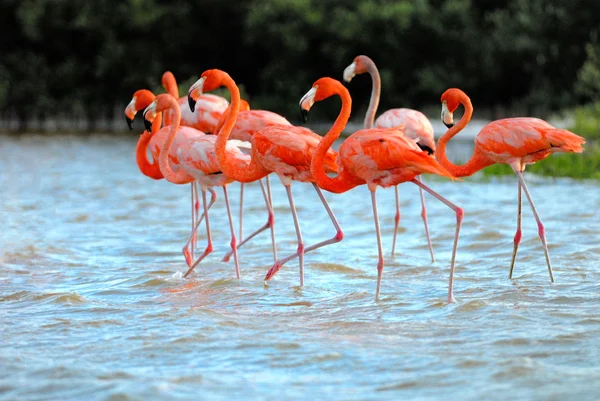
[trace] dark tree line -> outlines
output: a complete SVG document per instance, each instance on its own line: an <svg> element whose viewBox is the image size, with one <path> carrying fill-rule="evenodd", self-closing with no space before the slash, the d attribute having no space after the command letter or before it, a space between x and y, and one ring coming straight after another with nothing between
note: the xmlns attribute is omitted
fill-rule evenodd
<svg viewBox="0 0 600 401"><path fill-rule="evenodd" d="M458 86L471 95L476 107L491 109L516 105L531 113L561 109L597 98L600 91L600 0L407 0L387 1L363 0L141 0L1 0L0 5L0 111L11 111L24 120L33 115L42 117L59 113L77 113L93 120L97 113L110 111L116 105L126 104L134 90L145 87L159 91L162 71L171 70L182 83L188 84L207 68L221 68L229 72L244 89L254 108L268 108L295 117L298 100L318 77L331 76L341 79L342 70L358 54L369 54L380 68L383 83L382 108L405 106L418 108L437 107L440 94L448 87ZM365 77L352 83L351 90L358 110L365 108L370 82ZM331 104L323 113L336 109L338 104Z"/></svg>

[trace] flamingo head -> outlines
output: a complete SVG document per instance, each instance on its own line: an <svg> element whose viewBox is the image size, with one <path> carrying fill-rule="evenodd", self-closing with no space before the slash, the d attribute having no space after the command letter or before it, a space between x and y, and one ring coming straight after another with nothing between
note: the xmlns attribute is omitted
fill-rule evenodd
<svg viewBox="0 0 600 401"><path fill-rule="evenodd" d="M195 82L188 90L188 103L191 110L195 112L195 105L198 98L202 93L212 91L224 85L224 81L230 76L226 72L216 69L206 70L202 75L200 79Z"/></svg>
<svg viewBox="0 0 600 401"><path fill-rule="evenodd" d="M138 111L143 109L147 107L155 99L155 95L150 91L145 89L142 89L135 92L130 102L125 109L126 122L130 130L134 129L133 128L133 121Z"/></svg>
<svg viewBox="0 0 600 401"><path fill-rule="evenodd" d="M441 97L442 108L441 115L442 122L450 129L454 124L453 113L458 107L462 100L462 99L467 98L466 94L462 90L455 88L450 88L443 93Z"/></svg>
<svg viewBox="0 0 600 401"><path fill-rule="evenodd" d="M347 90L340 82L332 78L324 77L316 81L311 88L301 99L299 103L302 117L305 123L308 119L308 113L315 102L321 101L339 93Z"/></svg>
<svg viewBox="0 0 600 401"><path fill-rule="evenodd" d="M373 63L371 59L364 55L358 55L349 66L345 68L343 74L343 78L345 82L350 82L355 75L359 75L368 72L368 67L369 63Z"/></svg>
<svg viewBox="0 0 600 401"><path fill-rule="evenodd" d="M167 94L160 94L146 107L143 113L144 117L144 123L147 130L150 131L152 126L152 123L157 114L166 110L173 107L173 103L177 103L175 99L171 95Z"/></svg>

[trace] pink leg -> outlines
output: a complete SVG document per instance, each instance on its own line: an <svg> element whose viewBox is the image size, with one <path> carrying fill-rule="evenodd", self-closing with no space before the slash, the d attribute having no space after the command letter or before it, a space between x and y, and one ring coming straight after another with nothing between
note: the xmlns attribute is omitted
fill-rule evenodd
<svg viewBox="0 0 600 401"><path fill-rule="evenodd" d="M336 235L332 238L307 247L304 250L304 254L327 245L339 242L344 238L343 232L335 216L323 194L321 190L314 182L313 185L327 212L336 230ZM268 271L264 279L266 281L270 280L281 268L286 263L290 260L300 255L297 252L295 253L275 262L274 266Z"/></svg>
<svg viewBox="0 0 600 401"><path fill-rule="evenodd" d="M244 183L240 183L240 200L239 221L239 240L242 241L243 239L243 212L244 192Z"/></svg>
<svg viewBox="0 0 600 401"><path fill-rule="evenodd" d="M545 229L541 220L538 214L531 196L525 183L523 175L521 171L519 171L513 167L513 169L517 175L520 184L523 189L532 209L535 218L538 226L538 233L544 248L545 256L547 264L548 270L550 276L551 282L554 282L554 278L551 263L545 235Z"/></svg>
<svg viewBox="0 0 600 401"><path fill-rule="evenodd" d="M270 213L269 217L270 221L270 228L272 241L273 257L274 263L277 259L276 241L275 237L274 214L271 190L270 179L269 174L265 178L266 183L266 187L268 198L268 202L270 209L269 208ZM261 188L262 186L262 180L261 182Z"/></svg>
<svg viewBox="0 0 600 401"><path fill-rule="evenodd" d="M291 185L284 185L288 196L290 207L294 221L298 244L297 253L299 260L300 286L304 286L304 244L300 228L299 222L291 189Z"/></svg>
<svg viewBox="0 0 600 401"><path fill-rule="evenodd" d="M512 279L513 272L519 245L522 235L521 231L522 209L522 190L521 185L518 181L518 204L517 225L517 229L514 238L514 245L512 257L509 274L509 279Z"/></svg>
<svg viewBox="0 0 600 401"><path fill-rule="evenodd" d="M196 181L193 189L194 189L195 193L195 207L196 219L198 219L200 206L200 202L199 200L200 198L198 188L199 185ZM212 189L210 189L211 195L211 201L213 204L216 199L216 192ZM196 235L193 240L194 248L195 250L197 247L197 235ZM200 219L200 221L202 221L204 214ZM210 203L209 208L213 205L211 204Z"/></svg>
<svg viewBox="0 0 600 401"><path fill-rule="evenodd" d="M455 205L448 200L437 193L423 183L415 179L411 181L425 190L442 202L455 211L456 215L456 228L451 261L450 274L448 289L448 303L456 302L453 295L453 279L455 267L455 262L458 244L460 230L464 216L464 210L461 208Z"/></svg>
<svg viewBox="0 0 600 401"><path fill-rule="evenodd" d="M228 215L230 227L231 235L231 243L230 243L232 250L234 258L236 273L237 278L241 280L241 275L239 265L236 243L235 231L234 226L233 219L230 206L228 194L226 185L222 186Z"/></svg>
<svg viewBox="0 0 600 401"><path fill-rule="evenodd" d="M424 223L425 231L428 243L432 263L435 262L434 253L433 249L428 225L427 214L423 190L420 186L420 195L422 207L421 215ZM415 179L422 182L421 176L419 176Z"/></svg>
<svg viewBox="0 0 600 401"><path fill-rule="evenodd" d="M207 246L205 250L201 256L189 267L188 271L184 274L184 278L188 276L194 269L207 255L211 253L213 249L211 232L210 227L208 211L208 207L206 199L206 190L202 187L202 196L204 208L204 213L206 222L207 238Z"/></svg>
<svg viewBox="0 0 600 401"><path fill-rule="evenodd" d="M395 220L394 226L393 241L392 246L391 257L393 258L395 253L395 249L398 230L401 215L400 214L400 208L399 193L398 186L397 184L394 188L395 192L396 212L394 222Z"/></svg>
<svg viewBox="0 0 600 401"><path fill-rule="evenodd" d="M188 248L192 242L196 238L196 234L199 226L205 217L205 213L203 213L195 224L194 228L188 240L184 246L182 250L188 267L192 265L194 260ZM211 200L207 208L210 209L216 201L217 195L213 188L207 188L211 194ZM196 194L198 200L198 194Z"/></svg>
<svg viewBox="0 0 600 401"><path fill-rule="evenodd" d="M196 236L195 228L197 220L197 211L196 204L197 202L195 190L196 183L194 180L191 184L191 199L192 207L191 211L192 215L192 228L191 235L192 239L191 244L191 253L190 257L192 260L194 259Z"/></svg>
<svg viewBox="0 0 600 401"><path fill-rule="evenodd" d="M375 225L375 229L376 233L378 250L378 258L377 271L378 273L376 291L376 301L378 301L380 296L380 289L382 280L382 276L384 265L384 260L382 243L378 212L377 204L376 199L376 189L370 189L371 193L372 206Z"/></svg>
<svg viewBox="0 0 600 401"><path fill-rule="evenodd" d="M272 208L268 198L268 194L261 179L260 181L259 181L263 195L267 208L269 214L267 222L265 224L242 241L240 243L237 247L237 249L241 248L244 244L263 231L270 227L272 234L272 240L273 252L276 259L276 252L274 234L274 216ZM223 257L222 261L225 262L229 261L234 251L230 251Z"/></svg>

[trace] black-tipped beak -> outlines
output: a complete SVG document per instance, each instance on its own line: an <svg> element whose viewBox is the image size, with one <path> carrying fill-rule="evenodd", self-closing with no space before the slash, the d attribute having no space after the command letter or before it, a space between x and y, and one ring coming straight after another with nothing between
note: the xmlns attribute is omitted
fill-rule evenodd
<svg viewBox="0 0 600 401"><path fill-rule="evenodd" d="M130 118L126 116L126 121L128 126L130 130L133 130L133 119Z"/></svg>
<svg viewBox="0 0 600 401"><path fill-rule="evenodd" d="M146 119L146 115L144 115L144 125L146 129L146 130L150 132L152 128L152 122Z"/></svg>
<svg viewBox="0 0 600 401"><path fill-rule="evenodd" d="M189 107L192 112L195 112L196 101L188 94L188 103Z"/></svg>
<svg viewBox="0 0 600 401"><path fill-rule="evenodd" d="M454 123L444 123L444 125L448 128L452 128L454 125Z"/></svg>
<svg viewBox="0 0 600 401"><path fill-rule="evenodd" d="M303 123L306 123L308 121L308 117L309 111L302 108L299 110L301 111L301 115Z"/></svg>

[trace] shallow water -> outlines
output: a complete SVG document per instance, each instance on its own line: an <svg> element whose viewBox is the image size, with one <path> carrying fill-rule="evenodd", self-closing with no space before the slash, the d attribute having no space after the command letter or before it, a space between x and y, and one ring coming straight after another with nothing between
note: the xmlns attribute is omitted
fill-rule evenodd
<svg viewBox="0 0 600 401"><path fill-rule="evenodd" d="M266 232L240 251L242 280L235 279L233 264L219 262L230 242L222 192L211 214L216 249L188 280L180 278L185 265L180 251L189 231L189 187L149 180L138 172L134 159L135 137L0 137L0 338L0 398L8 400L61 400L236 399L466 399L596 399L600 391L599 234L600 185L594 183L526 177L546 227L557 283L550 284L536 225L528 205L524 202L523 237L513 281L507 279L516 219L516 178L488 181L471 178L453 183L426 176L424 181L466 210L458 255L455 287L456 305L445 302L455 216L448 208L428 196L428 213L437 262L429 262L416 187L410 183L401 185L402 217L397 258L387 258L380 302L374 300L377 254L368 190L360 187L344 195L326 194L346 234L344 241L306 256L306 286L298 287L297 262L292 261L266 286L261 279L273 261ZM311 186L298 183L293 188L307 244L330 237L335 233ZM273 186L279 256L295 251L295 235L283 188L279 184ZM257 185L248 185L245 233L264 223L266 217ZM394 199L390 189L377 192L387 257L390 249ZM231 185L231 193L237 210L238 185ZM199 240L201 250L205 243L204 233Z"/></svg>

